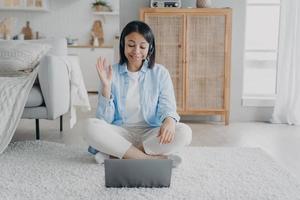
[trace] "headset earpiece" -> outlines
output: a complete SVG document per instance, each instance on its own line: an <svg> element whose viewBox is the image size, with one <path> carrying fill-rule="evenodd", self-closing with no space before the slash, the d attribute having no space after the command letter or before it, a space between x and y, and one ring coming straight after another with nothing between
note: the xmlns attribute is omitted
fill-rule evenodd
<svg viewBox="0 0 300 200"><path fill-rule="evenodd" d="M148 56L151 56L153 54L154 50L153 45L151 45L150 44L149 49L148 53L149 51Z"/></svg>

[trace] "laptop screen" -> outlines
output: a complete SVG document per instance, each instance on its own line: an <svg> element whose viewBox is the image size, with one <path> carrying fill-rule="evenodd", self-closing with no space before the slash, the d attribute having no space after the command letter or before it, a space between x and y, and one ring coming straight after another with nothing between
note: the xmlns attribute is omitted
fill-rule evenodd
<svg viewBox="0 0 300 200"><path fill-rule="evenodd" d="M170 186L172 167L172 161L168 159L155 159L151 160L131 159L106 159L104 163L105 169L105 183L106 187L168 187Z"/></svg>

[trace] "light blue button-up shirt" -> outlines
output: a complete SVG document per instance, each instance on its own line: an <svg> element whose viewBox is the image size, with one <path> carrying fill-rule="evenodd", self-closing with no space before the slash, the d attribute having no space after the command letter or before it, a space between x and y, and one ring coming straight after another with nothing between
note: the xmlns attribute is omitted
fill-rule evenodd
<svg viewBox="0 0 300 200"><path fill-rule="evenodd" d="M148 68L148 63L146 60L139 72L139 81L140 103L143 116L147 124L151 127L155 127L160 126L166 117L172 117L178 122L180 118L176 111L176 103L172 81L168 70L163 66L157 63L152 69ZM126 120L125 108L129 82L128 70L126 64L120 65L116 63L113 67L113 77L111 89L111 95L110 99L102 96L101 82L100 85L96 117L100 119L104 119L106 122L121 126L123 125Z"/></svg>

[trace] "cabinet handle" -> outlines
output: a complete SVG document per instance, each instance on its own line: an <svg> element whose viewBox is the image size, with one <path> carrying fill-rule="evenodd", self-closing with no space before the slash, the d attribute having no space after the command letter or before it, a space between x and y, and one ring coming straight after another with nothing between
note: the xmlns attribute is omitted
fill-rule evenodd
<svg viewBox="0 0 300 200"><path fill-rule="evenodd" d="M180 44L178 44L178 48L181 48L182 45Z"/></svg>

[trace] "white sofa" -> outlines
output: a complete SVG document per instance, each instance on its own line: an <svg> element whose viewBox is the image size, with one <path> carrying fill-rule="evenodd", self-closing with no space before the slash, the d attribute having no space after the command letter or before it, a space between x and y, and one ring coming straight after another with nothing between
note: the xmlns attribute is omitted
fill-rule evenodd
<svg viewBox="0 0 300 200"><path fill-rule="evenodd" d="M37 79L33 87L30 92L25 108L23 112L22 118L31 119L35 119L36 123L36 139L40 139L39 119L45 119L52 120L56 119L60 116L60 131L64 130L63 129L63 118L62 116L68 112L70 107L70 84L68 70L63 58L63 57L67 56L67 43L65 39L48 39L44 40L29 41L31 42L44 43L49 43L52 47L45 57L41 61Z"/></svg>

